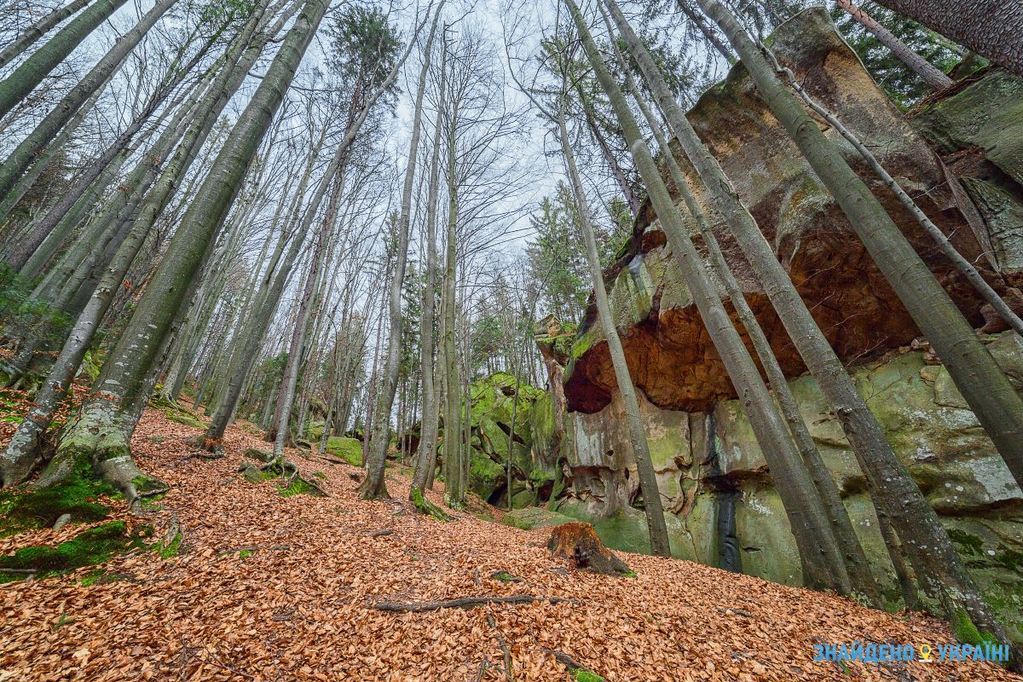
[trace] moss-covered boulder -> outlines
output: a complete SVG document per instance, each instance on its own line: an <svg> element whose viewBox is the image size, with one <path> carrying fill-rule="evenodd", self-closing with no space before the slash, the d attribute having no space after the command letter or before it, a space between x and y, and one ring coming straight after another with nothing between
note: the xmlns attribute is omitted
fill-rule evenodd
<svg viewBox="0 0 1023 682"><path fill-rule="evenodd" d="M514 506L527 506L549 496L555 476L553 470L546 465L541 445L552 433L552 408L548 393L523 382L518 382L511 374L499 372L473 382L471 389L470 490L492 504L508 505L507 470L510 466L513 480L512 501ZM534 429L539 426L540 445L534 444Z"/></svg>
<svg viewBox="0 0 1023 682"><path fill-rule="evenodd" d="M362 466L363 445L361 441L354 438L339 436L332 436L328 438L326 449L328 453L345 461L354 466Z"/></svg>

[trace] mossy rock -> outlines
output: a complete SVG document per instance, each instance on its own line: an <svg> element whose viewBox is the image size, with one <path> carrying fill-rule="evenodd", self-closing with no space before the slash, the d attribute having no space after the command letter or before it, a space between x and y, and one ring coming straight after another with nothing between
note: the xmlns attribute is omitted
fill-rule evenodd
<svg viewBox="0 0 1023 682"><path fill-rule="evenodd" d="M38 578L60 574L82 567L103 563L115 555L136 548L146 548L145 538L151 535L151 528L144 527L129 535L126 522L116 520L85 530L72 539L55 546L32 546L23 548L8 556L0 558L0 583L16 581L31 576Z"/></svg>
<svg viewBox="0 0 1023 682"><path fill-rule="evenodd" d="M328 438L326 451L330 454L344 460L354 466L362 466L362 449L363 445L361 441L354 438L339 436L332 436Z"/></svg>

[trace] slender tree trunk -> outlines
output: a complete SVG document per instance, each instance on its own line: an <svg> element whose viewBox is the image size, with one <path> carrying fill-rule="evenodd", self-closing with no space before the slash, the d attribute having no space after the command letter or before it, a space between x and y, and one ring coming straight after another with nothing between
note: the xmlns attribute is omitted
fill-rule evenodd
<svg viewBox="0 0 1023 682"><path fill-rule="evenodd" d="M849 166L839 150L829 142L801 104L778 79L766 58L753 43L731 13L717 0L696 0L721 27L737 51L769 108L786 129L817 175L833 195L874 261L945 365L959 390L995 444L1018 483L1023 487L1023 401L948 295L866 185Z"/></svg>
<svg viewBox="0 0 1023 682"><path fill-rule="evenodd" d="M876 0L879 4L889 8L957 42L984 57L1023 77L1023 15L1023 4L1016 0Z"/></svg>
<svg viewBox="0 0 1023 682"><path fill-rule="evenodd" d="M84 195L110 164L127 149L132 140L136 136L160 105L181 82L199 60L212 46L219 33L206 41L202 49L188 64L171 69L158 91L149 100L143 110L138 113L130 125L95 159L81 172L64 196L39 219L17 247L7 257L8 265L13 269L21 270L31 255L49 235L61 220L73 207L79 198ZM179 101L171 107L176 110Z"/></svg>
<svg viewBox="0 0 1023 682"><path fill-rule="evenodd" d="M426 251L426 268L422 298L421 335L421 354L420 361L422 384L423 405L419 449L409 498L415 500L422 495L436 465L436 451L439 422L438 392L435 383L434 340L437 256L436 251L436 228L438 208L440 161L443 127L443 111L446 104L446 51L442 56L436 123L434 127L434 141L430 165L426 205L426 233L424 246Z"/></svg>
<svg viewBox="0 0 1023 682"><path fill-rule="evenodd" d="M0 167L0 194L6 194L44 148L79 109L120 67L128 55L155 24L178 0L159 0L131 30L124 34L104 56L68 93L15 149ZM0 102L4 99L4 81L0 86ZM101 6L106 0L100 0L93 7ZM0 115L8 112L0 105ZM19 76L17 70L10 78ZM84 17L91 8L80 16Z"/></svg>
<svg viewBox="0 0 1023 682"><path fill-rule="evenodd" d="M74 0L66 5L53 10L41 18L0 51L0 68L4 67L22 54L38 40L68 17L76 13L88 4L90 0Z"/></svg>
<svg viewBox="0 0 1023 682"><path fill-rule="evenodd" d="M626 77L626 86L648 123L669 169L671 177L706 246L711 266L724 288L757 353L796 446L819 493L839 545L843 549L845 562L854 589L875 605L880 605L880 591L870 571L867 559L836 485L801 415L797 404L766 335L745 298L741 287L728 265L703 210L692 193L684 174L673 154L659 122L647 105L627 66L625 58L613 42L615 56ZM610 35L614 30L604 7L599 5Z"/></svg>
<svg viewBox="0 0 1023 682"><path fill-rule="evenodd" d="M850 580L819 496L792 442L786 427L777 415L770 395L754 363L723 306L694 245L685 230L679 213L671 199L622 93L605 66L574 0L566 0L589 60L622 125L625 136L670 246L711 338L734 385L763 451L780 494L798 546L806 580L810 585L833 588L846 595L851 591Z"/></svg>
<svg viewBox="0 0 1023 682"><path fill-rule="evenodd" d="M660 494L643 423L635 387L632 381L623 347L615 325L606 291L589 210L571 146L563 109L559 109L557 122L560 136L561 147L575 199L577 226L583 237L599 320L607 343L619 391L624 404L628 422L630 446L637 466L650 538L652 553L659 556L670 556L671 552Z"/></svg>
<svg viewBox="0 0 1023 682"><path fill-rule="evenodd" d="M423 103L432 53L432 45L443 4L442 0L434 14L425 49L425 56L419 75L411 133L409 155L405 175L397 227L397 250L394 273L390 281L389 300L389 322L388 343L383 374L378 390L375 423L372 427L366 463L367 475L358 488L361 499L389 499L384 476L390 418L398 379L401 350L401 298L405 277L411 216L411 206L422 125Z"/></svg>
<svg viewBox="0 0 1023 682"><path fill-rule="evenodd" d="M913 72L919 76L932 90L941 90L951 85L953 81L948 76L909 47L882 25L875 20L865 11L850 0L836 0L836 4L850 14L853 19L873 35L879 42L890 50L894 56Z"/></svg>
<svg viewBox="0 0 1023 682"><path fill-rule="evenodd" d="M731 49L709 22L703 14L692 6L692 0L677 0L678 7L690 22L691 21L704 36L726 61L730 65L735 63L737 59L734 53Z"/></svg>
<svg viewBox="0 0 1023 682"><path fill-rule="evenodd" d="M51 466L71 465L64 470L70 472L79 459L88 458L105 477L116 483L131 501L145 491L149 478L141 474L130 456L130 436L136 424L132 414L121 415L124 406L144 403L148 376L157 360L164 340L193 288L193 282L241 184L242 179L289 87L300 62L329 4L327 0L307 0L262 80L230 133L200 189L184 215L164 258L141 298L122 336L108 356L95 387L94 396L84 404L74 424L65 431Z"/></svg>
<svg viewBox="0 0 1023 682"><path fill-rule="evenodd" d="M97 0L94 4L74 19L49 40L0 83L0 118L6 115L40 83L55 68L74 50L78 47L95 28L106 21L126 0Z"/></svg>

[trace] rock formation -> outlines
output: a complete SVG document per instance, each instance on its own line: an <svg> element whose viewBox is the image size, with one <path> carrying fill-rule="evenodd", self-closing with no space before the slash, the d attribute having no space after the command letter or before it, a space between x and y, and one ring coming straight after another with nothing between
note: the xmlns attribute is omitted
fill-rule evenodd
<svg viewBox="0 0 1023 682"><path fill-rule="evenodd" d="M898 454L935 507L985 593L1017 638L1023 638L1023 495L940 363L845 221L844 216L761 101L740 63L689 112L691 122L722 164L839 355L846 361ZM674 555L792 585L803 579L794 543L766 464L648 205L638 218L630 248L605 275L632 375L644 398L642 406L669 524ZM893 176L1010 301L1023 279L1023 80L995 70L980 73L907 114L899 111L876 85L821 9L801 13L777 30L772 48L814 97L838 114L874 151ZM605 342L591 310L571 349L565 383L571 488L556 504L555 524L566 516L591 521L606 544L617 549L644 551L648 543L635 474ZM865 548L893 604L900 597L861 475L835 417L831 415L735 244L719 225L717 235L788 376L810 430L837 482ZM1000 329L967 284L838 135L826 130L877 194L968 318L985 332ZM989 348L1018 389L1023 389L1023 339L1006 332L984 336ZM535 512L511 514L513 523L532 526L549 522Z"/></svg>

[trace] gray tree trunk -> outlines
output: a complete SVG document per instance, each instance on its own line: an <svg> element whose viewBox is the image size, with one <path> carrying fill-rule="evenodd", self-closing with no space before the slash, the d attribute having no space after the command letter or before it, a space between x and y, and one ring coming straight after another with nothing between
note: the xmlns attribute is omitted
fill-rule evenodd
<svg viewBox="0 0 1023 682"><path fill-rule="evenodd" d="M1018 483L1023 487L1023 401L948 295L866 185L849 166L839 150L829 141L793 94L780 82L766 58L753 43L731 13L717 0L696 0L721 27L738 52L763 98L847 216L851 225L919 328L935 349L960 391L995 444Z"/></svg>
<svg viewBox="0 0 1023 682"><path fill-rule="evenodd" d="M196 276L241 184L242 179L290 85L296 70L329 5L328 0L307 0L257 89L251 97L216 158L210 171L184 215L164 258L141 298L122 336L108 356L96 385L96 397L83 405L75 423L64 431L55 460L76 462L85 457L123 490L130 500L144 493L148 478L139 474L130 454L130 436L136 426L132 415L119 415L122 407L144 403L149 376L178 312L189 297Z"/></svg>
<svg viewBox="0 0 1023 682"><path fill-rule="evenodd" d="M6 115L40 83L55 68L74 50L79 46L92 31L124 4L125 0L99 0L74 19L14 70L7 78L0 82L0 118Z"/></svg>
<svg viewBox="0 0 1023 682"><path fill-rule="evenodd" d="M390 419L398 378L401 348L401 298L406 268L411 216L411 206L422 125L423 104L432 54L432 44L444 2L442 0L435 12L424 50L425 56L420 71L416 94L410 140L409 155L405 174L397 227L398 236L395 269L390 282L389 296L389 328L385 363L381 384L378 389L375 423L372 427L366 463L367 475L359 487L360 498L365 499L385 499L389 497L384 478Z"/></svg>
<svg viewBox="0 0 1023 682"><path fill-rule="evenodd" d="M129 53L133 50L152 27L178 0L159 0L132 29L125 33L88 73L75 85L4 161L0 169L0 194L6 194L44 148L67 122L122 64ZM0 117L7 111L2 107L5 81L0 86ZM98 0L96 7L110 0ZM8 80L17 78L19 69ZM94 8L89 8L80 18L89 13Z"/></svg>
<svg viewBox="0 0 1023 682"><path fill-rule="evenodd" d="M1023 77L1023 3L1018 0L876 0L879 4L889 8L957 42L984 57Z"/></svg>
<svg viewBox="0 0 1023 682"><path fill-rule="evenodd" d="M898 59L908 68L916 74L933 90L940 90L949 86L954 82L947 75L910 48L886 28L875 20L865 11L850 0L836 0L836 4L850 14L853 19L868 31Z"/></svg>
<svg viewBox="0 0 1023 682"><path fill-rule="evenodd" d="M562 150L576 205L577 227L582 235L594 291L594 297L599 319L608 347L620 395L624 403L629 429L629 442L637 467L650 539L652 554L671 557L671 553L660 493L650 453L635 387L632 381L623 347L616 328L604 283L593 227L590 221L590 211L579 175L562 108L559 109L557 122ZM511 444L509 444L509 458L511 458ZM508 493L510 499L510 483Z"/></svg>
<svg viewBox="0 0 1023 682"><path fill-rule="evenodd" d="M41 18L0 51L0 68L4 67L26 51L29 47L68 17L76 13L88 4L90 0L74 0L66 5L53 10Z"/></svg>

